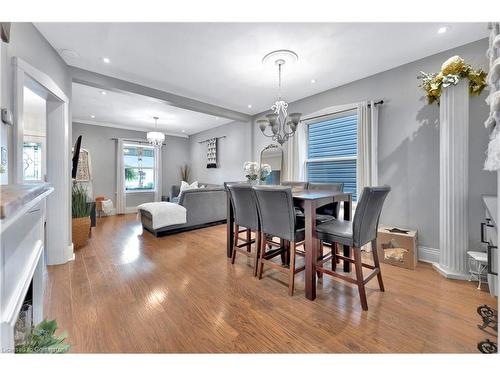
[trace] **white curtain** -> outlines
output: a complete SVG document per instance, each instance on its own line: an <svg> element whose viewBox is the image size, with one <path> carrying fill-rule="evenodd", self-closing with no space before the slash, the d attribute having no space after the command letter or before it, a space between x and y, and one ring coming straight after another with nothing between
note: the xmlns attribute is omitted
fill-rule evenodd
<svg viewBox="0 0 500 375"><path fill-rule="evenodd" d="M117 139L116 156L116 172L117 180L116 203L116 210L117 214L125 214L125 179L123 159L123 139Z"/></svg>
<svg viewBox="0 0 500 375"><path fill-rule="evenodd" d="M295 133L288 141L285 145L286 149L285 151L286 157L285 170L283 176L282 181L305 181L306 177L305 172L305 163L307 151L307 143L306 139L307 124L300 122Z"/></svg>
<svg viewBox="0 0 500 375"><path fill-rule="evenodd" d="M373 101L365 101L358 104L358 139L357 174L357 192L359 196L363 188L367 186L376 186L378 183L378 168L377 164L378 156L377 152L378 132L378 110Z"/></svg>
<svg viewBox="0 0 500 375"><path fill-rule="evenodd" d="M162 197L162 146L160 145L155 147L155 177L156 187L154 197L155 202L160 202Z"/></svg>

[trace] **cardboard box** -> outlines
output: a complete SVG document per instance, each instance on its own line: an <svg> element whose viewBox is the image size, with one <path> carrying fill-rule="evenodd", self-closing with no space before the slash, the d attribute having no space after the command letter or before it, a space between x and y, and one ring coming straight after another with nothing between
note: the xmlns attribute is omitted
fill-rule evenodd
<svg viewBox="0 0 500 375"><path fill-rule="evenodd" d="M408 269L414 270L417 263L417 231L391 226L380 225L378 230L377 245L377 249L380 262Z"/></svg>

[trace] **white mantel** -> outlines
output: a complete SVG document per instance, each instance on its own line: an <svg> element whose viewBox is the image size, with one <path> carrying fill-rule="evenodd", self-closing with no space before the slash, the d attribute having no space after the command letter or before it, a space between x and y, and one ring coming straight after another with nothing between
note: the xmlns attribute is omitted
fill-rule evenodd
<svg viewBox="0 0 500 375"><path fill-rule="evenodd" d="M0 353L12 353L14 349L14 327L29 287L32 282L33 302L33 323L37 324L43 320L43 291L44 251L45 222L46 200L47 196L53 192L53 188L46 187L37 194L31 196L29 202L24 199L16 199L8 202L9 206L13 201L16 206L15 210L5 210L6 205L2 201L2 209L6 216L0 220L1 243L0 254Z"/></svg>

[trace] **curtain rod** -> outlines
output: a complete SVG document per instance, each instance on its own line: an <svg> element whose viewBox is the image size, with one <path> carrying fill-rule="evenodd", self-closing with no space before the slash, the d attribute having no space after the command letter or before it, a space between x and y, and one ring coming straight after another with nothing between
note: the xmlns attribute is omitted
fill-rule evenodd
<svg viewBox="0 0 500 375"><path fill-rule="evenodd" d="M225 134L224 136L215 137L201 141L198 142L199 144L207 142L215 138L216 139L226 138Z"/></svg>
<svg viewBox="0 0 500 375"><path fill-rule="evenodd" d="M340 113L352 111L357 108L356 107L352 107L354 108L351 108L334 112L323 114L317 116L309 117L310 118L301 119L301 122L315 119L329 116ZM374 106L381 105L385 102L383 100L379 100L379 101L374 102ZM368 104L368 107L371 107L371 104Z"/></svg>
<svg viewBox="0 0 500 375"><path fill-rule="evenodd" d="M141 144L149 144L149 142L147 140L143 139L133 139L121 138L123 141L128 142L133 142ZM120 139L115 137L114 138L110 138L110 140L114 140L116 141ZM166 145L166 143L162 143L162 145Z"/></svg>

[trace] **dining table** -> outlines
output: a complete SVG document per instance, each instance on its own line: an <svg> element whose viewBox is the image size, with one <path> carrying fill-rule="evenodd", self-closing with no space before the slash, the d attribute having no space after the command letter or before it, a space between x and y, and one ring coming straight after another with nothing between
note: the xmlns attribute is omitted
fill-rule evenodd
<svg viewBox="0 0 500 375"><path fill-rule="evenodd" d="M312 300L316 299L316 263L318 255L318 242L316 232L316 213L317 209L327 204L335 202L343 202L343 220L351 221L352 212L352 193L324 190L307 190L295 187L292 190L292 196L294 201L294 205L303 209L305 220L305 239L304 243L305 257L305 295L307 299ZM234 236L234 214L228 189L226 187L227 195L227 257L231 257L232 253ZM343 267L343 272L350 272L350 262L344 262ZM344 245L343 250L344 256L350 257L350 248Z"/></svg>

